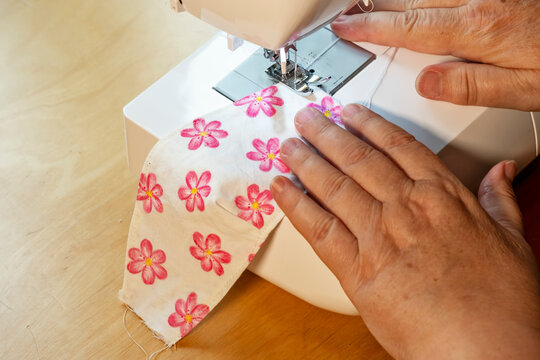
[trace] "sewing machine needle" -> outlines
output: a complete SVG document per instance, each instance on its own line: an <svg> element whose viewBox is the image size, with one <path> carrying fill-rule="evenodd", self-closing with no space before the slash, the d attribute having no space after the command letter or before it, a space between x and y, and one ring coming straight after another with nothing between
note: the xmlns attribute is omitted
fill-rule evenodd
<svg viewBox="0 0 540 360"><path fill-rule="evenodd" d="M280 53L281 71L283 80L287 79L286 78L287 70L287 56L285 48L280 48Z"/></svg>
<svg viewBox="0 0 540 360"><path fill-rule="evenodd" d="M297 50L296 45L294 49L295 51L295 63L294 74L294 78L293 83L295 91L297 87L297 85L296 87L297 71L298 64L297 61Z"/></svg>

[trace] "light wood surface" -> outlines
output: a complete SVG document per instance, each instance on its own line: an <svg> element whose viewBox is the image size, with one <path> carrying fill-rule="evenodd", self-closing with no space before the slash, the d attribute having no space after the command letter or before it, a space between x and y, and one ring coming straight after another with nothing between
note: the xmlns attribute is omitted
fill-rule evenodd
<svg viewBox="0 0 540 360"><path fill-rule="evenodd" d="M122 324L123 304L116 298L123 276L126 239L137 187L137 177L127 170L122 117L122 107L212 36L215 30L191 17L170 11L168 0L2 0L0 4L0 194L0 359L144 359L143 354L128 337ZM337 315L311 306L247 271L211 315L174 349L163 352L157 359L388 359L387 355L369 333L360 318ZM128 312L127 325L135 338L151 353L163 346L134 314Z"/></svg>

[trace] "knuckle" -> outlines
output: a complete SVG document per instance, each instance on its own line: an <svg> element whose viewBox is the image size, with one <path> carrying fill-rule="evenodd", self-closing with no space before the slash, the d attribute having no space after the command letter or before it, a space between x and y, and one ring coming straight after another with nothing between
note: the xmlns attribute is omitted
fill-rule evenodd
<svg viewBox="0 0 540 360"><path fill-rule="evenodd" d="M364 161L374 155L375 150L370 146L365 143L353 142L346 146L344 150L345 166L347 168L360 162Z"/></svg>
<svg viewBox="0 0 540 360"><path fill-rule="evenodd" d="M337 218L330 216L326 216L313 224L313 229L311 238L313 243L318 244L328 241L331 237L338 222Z"/></svg>
<svg viewBox="0 0 540 360"><path fill-rule="evenodd" d="M499 21L505 16L501 16L500 10L495 8L488 2L478 2L474 5L468 4L465 6L461 7L456 10L458 14L468 27L470 33L474 33L478 35L484 35L489 36L492 31L500 27Z"/></svg>
<svg viewBox="0 0 540 360"><path fill-rule="evenodd" d="M450 99L457 103L464 104L468 104L472 105L477 103L477 92L476 79L472 71L468 71L468 66L459 66L457 69L457 77L455 99Z"/></svg>
<svg viewBox="0 0 540 360"><path fill-rule="evenodd" d="M396 24L398 28L402 28L409 34L413 33L419 21L420 13L420 11L416 10L408 10L403 13L403 16L395 18L398 19L398 24Z"/></svg>
<svg viewBox="0 0 540 360"><path fill-rule="evenodd" d="M469 27L469 29L476 28L481 24L484 17L483 12L483 8L480 6L472 6L468 5L466 6L457 8L456 10L461 18L462 18Z"/></svg>
<svg viewBox="0 0 540 360"><path fill-rule="evenodd" d="M411 200L413 200L423 208L432 210L439 207L445 203L448 207L453 202L458 201L462 196L463 190L460 186L459 183L450 179L442 178L436 178L436 179L416 181L415 191L411 195ZM428 211L432 213L436 213L436 211Z"/></svg>
<svg viewBox="0 0 540 360"><path fill-rule="evenodd" d="M476 80L476 79L472 72L464 70L464 80L465 88L464 86L465 92L465 97L467 104L476 104L478 99Z"/></svg>
<svg viewBox="0 0 540 360"><path fill-rule="evenodd" d="M324 199L325 202L330 203L342 193L342 192L347 186L350 180L347 176L337 173L337 174L327 177L323 183L322 188L323 193L325 194Z"/></svg>
<svg viewBox="0 0 540 360"><path fill-rule="evenodd" d="M383 138L383 144L382 146L385 151L389 152L398 148L404 147L408 145L412 144L416 142L416 140L414 136L400 129L395 129L386 134Z"/></svg>
<svg viewBox="0 0 540 360"><path fill-rule="evenodd" d="M443 194L448 194L457 197L461 194L462 190L462 185L458 182L451 178L440 177L433 181L433 191Z"/></svg>
<svg viewBox="0 0 540 360"><path fill-rule="evenodd" d="M410 0L412 1L407 1L405 5L406 6L406 10L412 10L419 9L425 6L424 2L426 1L422 0Z"/></svg>

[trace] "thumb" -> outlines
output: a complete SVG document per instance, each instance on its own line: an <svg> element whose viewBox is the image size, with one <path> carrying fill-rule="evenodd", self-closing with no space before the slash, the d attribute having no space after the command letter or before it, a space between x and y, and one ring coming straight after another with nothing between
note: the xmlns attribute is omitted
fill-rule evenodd
<svg viewBox="0 0 540 360"><path fill-rule="evenodd" d="M523 235L524 232L521 213L518 206L513 188L512 187L512 182L516 174L517 169L517 165L515 161L504 161L494 166L483 179L480 185L478 196L481 205L490 216L501 225L513 233L517 232Z"/></svg>
<svg viewBox="0 0 540 360"><path fill-rule="evenodd" d="M491 65L460 62L449 62L425 67L416 80L416 88L420 95L433 100L440 100L462 105L475 105L493 107L511 108L521 110L530 111L540 107L540 84L540 71L523 69L509 69Z"/></svg>

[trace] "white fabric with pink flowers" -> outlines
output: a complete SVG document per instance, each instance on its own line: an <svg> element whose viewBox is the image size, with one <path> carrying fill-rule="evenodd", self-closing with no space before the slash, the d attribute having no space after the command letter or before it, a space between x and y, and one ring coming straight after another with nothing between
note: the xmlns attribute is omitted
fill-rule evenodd
<svg viewBox="0 0 540 360"><path fill-rule="evenodd" d="M126 264L123 287L119 294L120 299L142 318L148 327L169 346L188 334L219 302L246 268L270 232L282 220L283 214L274 202L268 187L272 178L279 174L294 178L280 158L279 147L284 139L296 136L293 119L297 111L306 106L315 107L336 123L340 123L340 107L329 97L321 94L310 99L300 97L284 86L273 86L246 97L233 104L190 122L157 143L148 156L141 174L136 203L128 237Z"/></svg>

